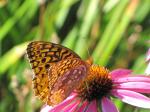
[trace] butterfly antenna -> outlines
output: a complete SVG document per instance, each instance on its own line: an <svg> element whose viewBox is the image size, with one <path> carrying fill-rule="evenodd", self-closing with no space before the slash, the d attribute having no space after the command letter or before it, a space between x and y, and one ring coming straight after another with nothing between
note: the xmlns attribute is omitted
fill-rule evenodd
<svg viewBox="0 0 150 112"><path fill-rule="evenodd" d="M90 51L88 47L86 47L88 57L92 56L90 55Z"/></svg>
<svg viewBox="0 0 150 112"><path fill-rule="evenodd" d="M90 52L89 48L85 48L87 49L88 57L89 58L85 61L91 65L93 64L93 60L92 55L91 57L89 50Z"/></svg>

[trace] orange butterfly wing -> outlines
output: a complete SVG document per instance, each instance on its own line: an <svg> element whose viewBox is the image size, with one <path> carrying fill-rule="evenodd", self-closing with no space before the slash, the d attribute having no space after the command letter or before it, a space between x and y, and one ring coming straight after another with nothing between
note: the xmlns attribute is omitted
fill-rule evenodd
<svg viewBox="0 0 150 112"><path fill-rule="evenodd" d="M77 84L73 82L71 87L67 86L67 79L65 83L61 79L67 76L68 78L70 76L69 80L70 78L74 76L78 76L81 72L85 77L87 70L83 69L79 66L84 66L84 68L87 68L87 64L83 61L82 61L78 55L69 49L60 45L48 42L37 41L29 43L29 44L27 48L27 54L31 64L33 70L35 74L34 76L33 74L33 86L35 95L39 97L42 101L46 102L50 105L56 104L60 102L67 97ZM62 96L62 90L64 90L65 96ZM60 85L60 81L62 84L62 86L57 86ZM57 97L56 98L56 94L57 92L57 96L59 95L59 97ZM79 71L74 73L73 71ZM70 74L68 76L65 74ZM80 80L83 78L79 78ZM74 81L77 82L77 80ZM69 88L73 87L72 88L72 89Z"/></svg>
<svg viewBox="0 0 150 112"><path fill-rule="evenodd" d="M57 63L51 67L50 72L49 78L50 90L48 100L47 104L48 103L50 105L54 105L59 103L65 99L80 83L86 76L87 74L88 64L81 60L77 58L70 58L72 59L67 59L63 60L58 63Z"/></svg>

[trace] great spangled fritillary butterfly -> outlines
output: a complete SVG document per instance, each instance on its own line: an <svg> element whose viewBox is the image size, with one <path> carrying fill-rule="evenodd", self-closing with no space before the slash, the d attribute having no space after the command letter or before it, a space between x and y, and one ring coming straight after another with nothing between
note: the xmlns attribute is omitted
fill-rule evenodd
<svg viewBox="0 0 150 112"><path fill-rule="evenodd" d="M69 95L79 84L86 76L87 74L89 65L88 62L81 60L81 59L76 53L69 49L58 44L56 44L48 42L39 41L30 42L27 48L27 54L33 70L34 71L33 80L32 80L34 92L36 96L37 96L43 101L49 105L54 105L59 103L69 96Z"/></svg>

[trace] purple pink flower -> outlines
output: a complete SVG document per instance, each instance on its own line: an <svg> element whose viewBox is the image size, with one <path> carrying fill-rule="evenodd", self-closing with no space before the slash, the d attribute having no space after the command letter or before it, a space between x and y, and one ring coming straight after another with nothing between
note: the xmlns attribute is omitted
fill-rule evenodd
<svg viewBox="0 0 150 112"><path fill-rule="evenodd" d="M135 75L134 77L131 70L123 69L117 69L110 72L106 69L102 67L96 65L92 65L89 71L89 75L87 77L79 86L69 97L59 104L53 107L47 105L42 108L41 112L57 112L61 111L66 112L98 112L98 110L102 110L102 112L118 112L118 110L114 103L113 104L112 99L113 97L118 98L123 102L124 102L131 105L139 107L144 108L150 109L150 98L142 94L145 93L150 93L150 77L141 75Z"/></svg>
<svg viewBox="0 0 150 112"><path fill-rule="evenodd" d="M147 53L146 60L146 61L150 61L150 47Z"/></svg>
<svg viewBox="0 0 150 112"><path fill-rule="evenodd" d="M146 74L149 75L150 75L150 47L147 53L146 60L148 63L148 65L145 71Z"/></svg>

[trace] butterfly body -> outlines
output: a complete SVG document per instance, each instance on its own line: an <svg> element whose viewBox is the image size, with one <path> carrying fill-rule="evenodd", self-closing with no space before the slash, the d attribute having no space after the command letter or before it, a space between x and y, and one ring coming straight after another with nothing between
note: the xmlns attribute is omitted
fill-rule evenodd
<svg viewBox="0 0 150 112"><path fill-rule="evenodd" d="M81 58L75 53L71 50L58 44L56 44L48 42L39 41L30 42L27 48L27 54L32 68L34 72L33 78L32 83L33 81L33 87L35 95L38 96L41 100L50 105L54 105L59 103L65 99L79 84L86 76L88 71L89 65L86 61L81 60Z"/></svg>

